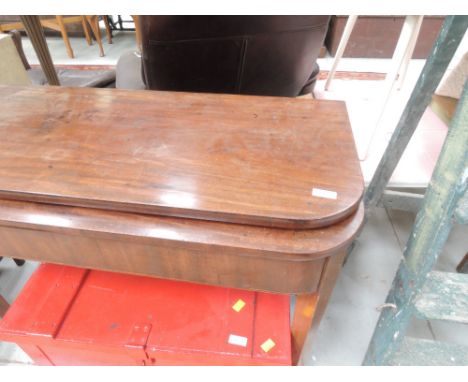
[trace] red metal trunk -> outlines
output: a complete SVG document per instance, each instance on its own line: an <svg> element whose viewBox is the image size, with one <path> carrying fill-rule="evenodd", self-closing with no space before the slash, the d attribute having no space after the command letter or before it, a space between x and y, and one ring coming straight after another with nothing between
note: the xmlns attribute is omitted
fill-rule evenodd
<svg viewBox="0 0 468 382"><path fill-rule="evenodd" d="M291 365L291 353L289 311L289 296L247 291L98 271L91 271L73 267L43 264L33 275L0 323L0 339L17 343L38 365Z"/></svg>

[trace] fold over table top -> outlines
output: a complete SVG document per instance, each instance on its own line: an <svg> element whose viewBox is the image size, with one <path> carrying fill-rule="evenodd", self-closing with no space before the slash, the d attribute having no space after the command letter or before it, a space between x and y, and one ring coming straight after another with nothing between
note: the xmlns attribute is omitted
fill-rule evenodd
<svg viewBox="0 0 468 382"><path fill-rule="evenodd" d="M282 98L143 91L125 91L113 89L88 89L48 87L27 88L0 86L0 198L131 212L272 227L299 229L322 227L338 222L356 211L364 189L363 181L345 106L343 102Z"/></svg>

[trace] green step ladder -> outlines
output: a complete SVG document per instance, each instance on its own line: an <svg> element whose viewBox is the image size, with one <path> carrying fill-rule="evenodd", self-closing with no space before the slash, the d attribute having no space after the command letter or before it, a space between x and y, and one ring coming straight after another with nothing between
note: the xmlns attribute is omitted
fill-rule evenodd
<svg viewBox="0 0 468 382"><path fill-rule="evenodd" d="M363 365L468 365L468 347L449 343L406 337L406 331L412 317L428 320L441 320L468 324L468 274L463 274L432 271L454 224L468 224L468 197L466 192L468 183L468 80L466 83L430 182L424 196L403 193L399 195L389 194L385 188L419 121L468 27L468 16L447 16L440 33L402 115L384 155L368 188L364 199L367 208L385 204L385 200L401 206L412 206L419 211L400 264L380 316L364 360Z"/></svg>

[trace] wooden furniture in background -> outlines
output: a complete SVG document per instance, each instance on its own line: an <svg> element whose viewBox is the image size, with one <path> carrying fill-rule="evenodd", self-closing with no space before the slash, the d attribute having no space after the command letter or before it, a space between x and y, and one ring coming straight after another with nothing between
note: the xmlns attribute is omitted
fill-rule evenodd
<svg viewBox="0 0 468 382"><path fill-rule="evenodd" d="M140 25L140 20L138 15L133 15L130 17L132 17L135 27L136 41L138 50L141 52L142 47L142 43Z"/></svg>
<svg viewBox="0 0 468 382"><path fill-rule="evenodd" d="M78 16L66 17L57 15L54 19L41 19L41 24L43 27L58 31L61 33L67 52L67 53L70 58L74 58L74 54L70 42L66 28L66 24L77 23L81 23L84 31L86 40L89 46L91 43L91 38L84 16ZM100 41L97 43L100 44Z"/></svg>
<svg viewBox="0 0 468 382"><path fill-rule="evenodd" d="M60 85L58 77L54 67L44 34L43 29L38 16L21 16L21 20L28 35L39 60L42 69L48 81L49 85Z"/></svg>
<svg viewBox="0 0 468 382"><path fill-rule="evenodd" d="M4 297L0 294L0 318L2 318L5 314L7 311L9 307L9 304Z"/></svg>
<svg viewBox="0 0 468 382"><path fill-rule="evenodd" d="M44 27L59 31L61 32L67 51L67 53L70 58L74 58L74 54L69 40L66 25L73 23L81 23L83 28L88 45L92 45L92 40L88 28L89 25L96 41L98 45L101 57L104 56L104 52L99 24L99 16L93 15L87 15L85 16L56 16L55 19L41 19L41 23ZM109 44L113 43L109 24L107 16L102 16L105 25L107 38Z"/></svg>
<svg viewBox="0 0 468 382"><path fill-rule="evenodd" d="M111 69L99 69L98 66L96 70L87 70L60 68L56 70L61 86L72 87L103 87L112 86L112 83L115 82L115 71ZM21 58L22 63L27 72L27 77L29 77L30 83L35 86L47 85L47 80L41 67L36 66L32 67L30 66L22 48L22 38L19 31L11 31L10 34L16 47L17 52Z"/></svg>
<svg viewBox="0 0 468 382"><path fill-rule="evenodd" d="M104 55L104 50L103 50L101 34L99 24L99 16L93 15L86 15L88 16L83 16L89 24L92 30L99 48L100 52L100 56L103 57ZM105 26L107 38L109 44L112 44L112 38L109 23L107 16L103 16L103 19Z"/></svg>
<svg viewBox="0 0 468 382"><path fill-rule="evenodd" d="M110 27L109 16L105 15L103 16L101 16L103 20L105 27L106 32L106 36L108 43L108 44L112 44L112 32Z"/></svg>
<svg viewBox="0 0 468 382"><path fill-rule="evenodd" d="M12 30L19 30L24 29L24 26L22 22L14 22L12 23L8 22L10 23L5 23L1 24L0 22L0 32L8 32Z"/></svg>
<svg viewBox="0 0 468 382"><path fill-rule="evenodd" d="M318 326L339 273L347 249L360 229L364 217L361 201L364 186L345 106L343 102L284 98L205 94L68 88L22 88L0 87L0 107L3 117L0 123L0 255L82 267L298 296L292 327L294 360L298 362L309 328Z"/></svg>
<svg viewBox="0 0 468 382"><path fill-rule="evenodd" d="M60 32L66 47L68 57L74 58L74 54L67 31L67 25L72 24L81 23L87 43L90 47L92 44L92 40L88 26L89 26L99 47L100 56L104 56L104 52L99 24L99 16L103 19L106 31L107 40L109 44L112 44L112 36L109 23L108 16L102 16L90 15L84 16L80 15L76 16L62 16L58 15L53 18L49 18L45 19L38 16L28 16L31 17L37 17L40 21L41 25L45 28ZM23 22L12 23L0 24L0 32L5 32L13 30L20 30L25 27Z"/></svg>

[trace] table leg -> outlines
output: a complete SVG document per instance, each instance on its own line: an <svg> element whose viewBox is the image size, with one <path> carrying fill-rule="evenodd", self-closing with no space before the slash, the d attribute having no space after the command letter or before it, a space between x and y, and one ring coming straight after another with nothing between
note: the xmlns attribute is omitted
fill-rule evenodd
<svg viewBox="0 0 468 382"><path fill-rule="evenodd" d="M293 319L291 326L292 344L292 360L294 365L298 364L302 351L303 347L312 324L316 310L319 297L317 293L311 293L313 294L297 295L296 300Z"/></svg>
<svg viewBox="0 0 468 382"><path fill-rule="evenodd" d="M292 341L292 356L293 364L297 365L299 361L306 339L309 334L313 336L316 333L333 290L347 253L347 249L336 255L329 257L326 261L319 284L317 293L296 296L296 302L293 320L291 327Z"/></svg>
<svg viewBox="0 0 468 382"><path fill-rule="evenodd" d="M9 305L8 303L2 295L0 293L0 318L2 318L5 314L7 311L9 307Z"/></svg>
<svg viewBox="0 0 468 382"><path fill-rule="evenodd" d="M329 257L326 262L319 284L318 292L319 298L312 325L312 333L314 334L317 330L319 326L325 310L328 303L337 280L340 273L347 253L347 249L336 255Z"/></svg>

